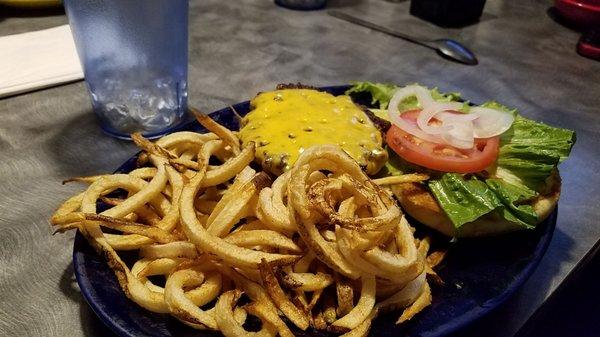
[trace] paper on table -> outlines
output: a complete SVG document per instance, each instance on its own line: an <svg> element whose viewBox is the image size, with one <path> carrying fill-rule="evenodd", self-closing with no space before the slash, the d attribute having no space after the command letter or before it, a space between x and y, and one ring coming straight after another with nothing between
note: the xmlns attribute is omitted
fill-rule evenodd
<svg viewBox="0 0 600 337"><path fill-rule="evenodd" d="M46 87L57 84L82 79L83 73L76 51L71 31L67 24L49 29L0 37L0 97L6 96Z"/></svg>

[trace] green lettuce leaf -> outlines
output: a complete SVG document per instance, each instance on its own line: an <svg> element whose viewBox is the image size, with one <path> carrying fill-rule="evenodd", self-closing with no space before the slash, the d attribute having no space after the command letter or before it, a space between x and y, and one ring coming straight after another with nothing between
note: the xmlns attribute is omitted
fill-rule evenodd
<svg viewBox="0 0 600 337"><path fill-rule="evenodd" d="M503 208L502 202L484 182L474 177L466 178L460 174L454 173L447 173L437 180L430 180L428 184L431 191L436 199L456 228L460 228L463 224L474 221L484 215L497 210Z"/></svg>
<svg viewBox="0 0 600 337"><path fill-rule="evenodd" d="M486 184L502 202L505 207L505 211L509 212L521 221L533 227L537 223L538 217L532 206L525 203L530 201L538 195L535 191L521 185L517 185L509 183L501 179L487 179Z"/></svg>
<svg viewBox="0 0 600 337"><path fill-rule="evenodd" d="M388 114L386 109L378 109L370 108L369 110L378 117L385 120L390 121L389 118Z"/></svg>
<svg viewBox="0 0 600 337"><path fill-rule="evenodd" d="M458 230L464 224L474 221L487 214L495 212L507 220L523 228L534 228L537 221L537 216L531 206L518 204L537 195L534 191L504 182L498 179L489 179L485 182L474 176L468 177L455 173L446 173L439 179L429 181L428 185L433 195L454 225Z"/></svg>
<svg viewBox="0 0 600 337"><path fill-rule="evenodd" d="M517 109L512 109L499 103L495 101L489 101L482 104L481 107L504 111L510 113L514 116L518 115Z"/></svg>
<svg viewBox="0 0 600 337"><path fill-rule="evenodd" d="M346 95L363 93L367 93L371 94L372 98L371 104L375 105L377 104L382 109L386 108L394 92L398 87L392 84L376 83L366 81L364 82L354 82L352 87L345 92Z"/></svg>
<svg viewBox="0 0 600 337"><path fill-rule="evenodd" d="M509 171L522 180L525 185L531 188L536 189L540 187L558 165L567 158L576 140L576 133L570 130L552 127L542 123L533 121L517 115L511 128L501 136L499 156L497 162L498 166Z"/></svg>
<svg viewBox="0 0 600 337"><path fill-rule="evenodd" d="M399 87L393 84L375 83L366 81L364 82L353 82L353 86L344 93L348 95L355 94L367 93L371 94L372 100L371 104L378 105L380 109L386 109L395 91ZM437 88L431 89L432 97L437 101L444 102L459 101L461 98L459 93L448 93L444 94L439 92ZM411 96L402 101L400 107L399 107L401 111L412 109L421 108L415 96ZM464 109L468 109L468 104L466 101Z"/></svg>

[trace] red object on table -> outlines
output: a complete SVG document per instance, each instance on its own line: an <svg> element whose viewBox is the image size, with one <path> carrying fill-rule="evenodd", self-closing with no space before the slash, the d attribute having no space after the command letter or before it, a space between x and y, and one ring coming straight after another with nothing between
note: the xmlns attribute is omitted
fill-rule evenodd
<svg viewBox="0 0 600 337"><path fill-rule="evenodd" d="M579 26L591 28L591 27L600 26L600 0L555 0L555 7L561 15L573 23Z"/></svg>
<svg viewBox="0 0 600 337"><path fill-rule="evenodd" d="M596 60L600 60L600 30L596 30L592 29L583 35L577 45L577 52L581 55Z"/></svg>
<svg viewBox="0 0 600 337"><path fill-rule="evenodd" d="M593 59L600 60L600 47L582 43L578 43L577 48L578 53L582 55Z"/></svg>

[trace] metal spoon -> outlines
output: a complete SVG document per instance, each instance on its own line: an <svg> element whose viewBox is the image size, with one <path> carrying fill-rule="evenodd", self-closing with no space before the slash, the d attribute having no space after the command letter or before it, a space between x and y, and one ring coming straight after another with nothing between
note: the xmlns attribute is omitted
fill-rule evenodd
<svg viewBox="0 0 600 337"><path fill-rule="evenodd" d="M469 65L477 65L478 61L475 55L466 47L457 41L449 39L421 40L405 34L397 32L387 28L338 11L331 10L327 13L331 16L387 34L396 37L403 39L408 41L437 51L441 56Z"/></svg>

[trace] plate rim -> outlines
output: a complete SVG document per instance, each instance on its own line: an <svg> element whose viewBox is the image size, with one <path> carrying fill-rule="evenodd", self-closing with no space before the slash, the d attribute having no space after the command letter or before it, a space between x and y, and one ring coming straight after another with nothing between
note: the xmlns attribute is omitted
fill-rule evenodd
<svg viewBox="0 0 600 337"><path fill-rule="evenodd" d="M546 219L541 222L545 228L538 228L542 232L532 253L533 258L510 284L497 296L488 299L485 303L470 310L458 317L436 328L431 336L440 336L450 334L487 315L496 309L515 293L529 278L539 265L548 248L553 237L557 222L558 204ZM94 289L86 275L84 266L85 260L83 254L79 254L81 245L90 245L78 230L74 240L72 257L74 273L81 292L88 305L96 315L112 332L121 337L140 337L140 334L134 333L118 322L107 312L105 312L95 300L90 290ZM249 103L251 101L245 100L209 113L209 115L217 114L232 113L231 107L235 108ZM342 90L351 86L349 85L318 86L318 90L333 91ZM122 167L128 165L136 158L137 153L122 163L114 172L120 171ZM190 121L182 127L186 129L198 122Z"/></svg>

